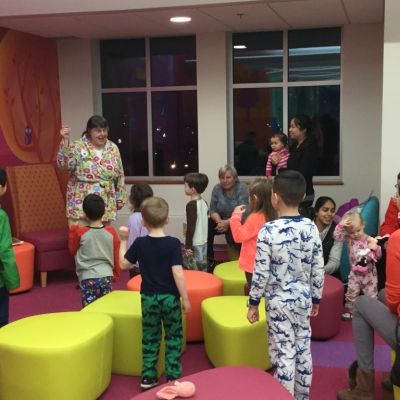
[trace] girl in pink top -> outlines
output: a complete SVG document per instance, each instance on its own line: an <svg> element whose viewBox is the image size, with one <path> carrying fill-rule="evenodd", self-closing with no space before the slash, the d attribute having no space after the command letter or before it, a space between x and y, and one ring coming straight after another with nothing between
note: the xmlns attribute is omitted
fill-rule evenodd
<svg viewBox="0 0 400 400"><path fill-rule="evenodd" d="M339 241L346 242L351 267L348 279L348 286L345 298L346 299L345 306L347 310L342 316L343 321L351 321L352 317L353 305L360 292L375 299L377 298L377 273L375 263L381 256L381 248L377 243L377 239L369 236L364 232L365 224L360 214L356 212L350 212L344 215L342 220L336 227L333 234L334 240Z"/></svg>
<svg viewBox="0 0 400 400"><path fill-rule="evenodd" d="M272 135L270 144L271 145L272 152L269 154L266 165L266 176L270 179L278 173L281 168L286 168L289 157L289 151L287 147L287 138L286 134L280 132ZM276 159L278 163L271 162Z"/></svg>
<svg viewBox="0 0 400 400"><path fill-rule="evenodd" d="M236 206L230 220L230 225L234 240L238 243L242 243L239 260L239 268L245 272L247 283L251 285L253 271L257 245L257 239L260 228L267 222L277 219L277 214L272 206L271 201L272 185L266 178L255 178L250 184L248 190L249 198L249 202L251 213L242 225L242 216L246 209L245 205Z"/></svg>

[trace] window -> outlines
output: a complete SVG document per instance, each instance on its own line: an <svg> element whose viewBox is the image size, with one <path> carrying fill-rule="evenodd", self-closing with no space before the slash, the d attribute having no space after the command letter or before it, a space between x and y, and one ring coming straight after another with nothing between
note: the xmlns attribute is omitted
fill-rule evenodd
<svg viewBox="0 0 400 400"><path fill-rule="evenodd" d="M104 40L100 42L103 114L109 122L110 128L109 138L119 146L124 167L125 175L139 177L156 177L181 176L189 172L198 171L198 155L196 45L194 36L142 39Z"/></svg>
<svg viewBox="0 0 400 400"><path fill-rule="evenodd" d="M291 117L300 113L307 115L320 126L324 141L323 151L317 176L333 179L340 177L340 104L341 82L341 28L324 28L271 32L233 33L232 38L232 99L231 103L233 120L233 144L230 155L240 175L251 176L264 174L267 157L271 150L269 141L272 134L278 132L288 133Z"/></svg>

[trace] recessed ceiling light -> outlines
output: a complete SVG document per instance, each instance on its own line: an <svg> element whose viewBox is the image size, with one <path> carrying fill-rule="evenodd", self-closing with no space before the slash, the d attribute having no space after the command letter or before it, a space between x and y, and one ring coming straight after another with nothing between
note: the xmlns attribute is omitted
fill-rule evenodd
<svg viewBox="0 0 400 400"><path fill-rule="evenodd" d="M232 47L234 47L234 49L245 49L248 47L244 45L236 45Z"/></svg>
<svg viewBox="0 0 400 400"><path fill-rule="evenodd" d="M187 22L191 21L191 18L189 17L174 17L169 19L171 20L169 21L174 22Z"/></svg>

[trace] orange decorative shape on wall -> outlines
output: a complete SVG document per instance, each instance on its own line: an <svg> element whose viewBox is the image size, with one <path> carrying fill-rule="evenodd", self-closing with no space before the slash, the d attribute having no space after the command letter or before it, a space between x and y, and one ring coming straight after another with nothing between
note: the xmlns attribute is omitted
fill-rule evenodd
<svg viewBox="0 0 400 400"><path fill-rule="evenodd" d="M11 30L4 35L0 43L0 124L7 143L14 154L21 160L27 163L45 163L54 161L56 156L60 138L59 132L61 124L57 46L54 40Z"/></svg>

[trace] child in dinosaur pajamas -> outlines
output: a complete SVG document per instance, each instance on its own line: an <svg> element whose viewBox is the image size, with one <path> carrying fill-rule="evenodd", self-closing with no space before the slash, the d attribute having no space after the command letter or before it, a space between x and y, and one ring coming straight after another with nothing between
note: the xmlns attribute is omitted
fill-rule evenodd
<svg viewBox="0 0 400 400"><path fill-rule="evenodd" d="M312 376L311 339L310 316L317 316L324 280L324 263L321 243L318 230L313 222L299 214L298 207L305 194L306 184L304 177L296 171L285 171L276 176L273 183L272 205L280 214L280 219L266 223L261 229L258 236L255 264L250 293L248 319L252 323L260 320L258 307L261 297L265 296L268 327L269 350L271 362L275 369L275 378L298 400L308 400Z"/></svg>

